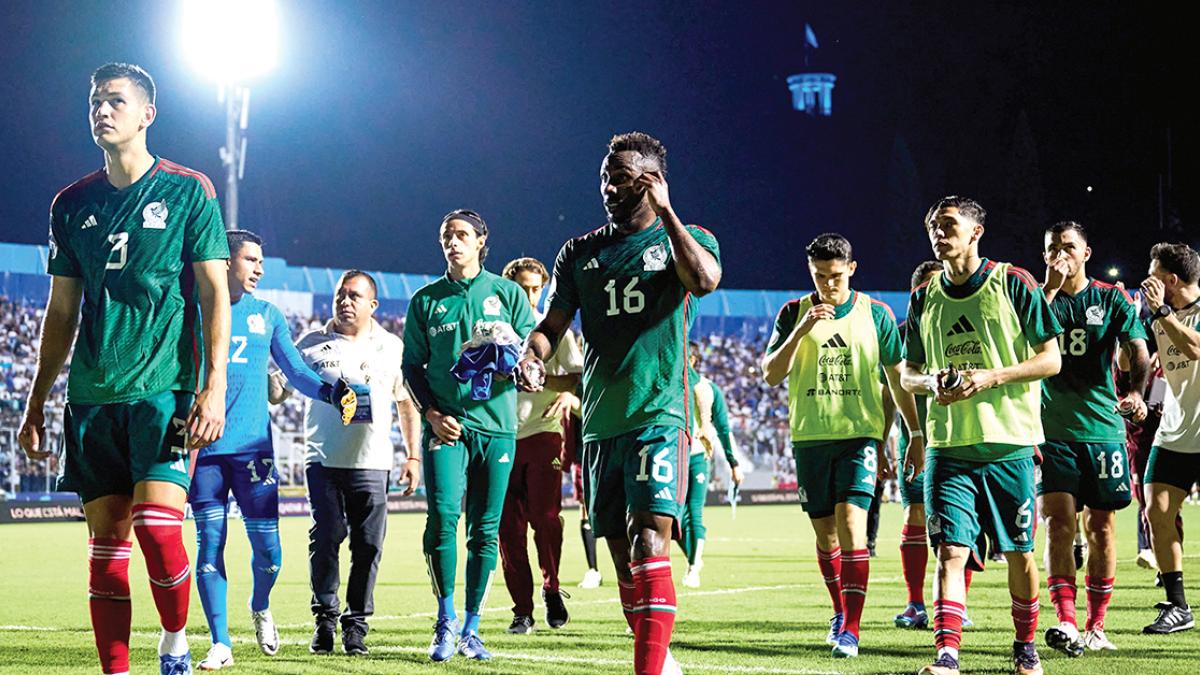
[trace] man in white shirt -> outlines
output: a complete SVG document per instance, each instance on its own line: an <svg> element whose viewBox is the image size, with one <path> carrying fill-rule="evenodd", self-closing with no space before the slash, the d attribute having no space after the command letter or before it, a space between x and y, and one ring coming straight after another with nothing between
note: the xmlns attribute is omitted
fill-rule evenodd
<svg viewBox="0 0 1200 675"><path fill-rule="evenodd" d="M346 654L366 654L367 618L373 614L373 589L386 531L388 474L393 466L394 449L390 437L393 420L391 404L395 402L408 455L399 482L409 484L405 494L411 494L420 482L420 417L403 383L401 369L403 342L376 322L373 315L378 306L375 280L365 272L350 269L340 277L333 304L334 317L322 328L309 331L296 343L306 363L327 382L346 381L357 395L357 407L351 419L345 420L333 406L305 405L306 475L313 524L309 532L310 581L313 593L311 607L317 624L309 650L315 653L332 653L339 615ZM345 613L339 611L339 548L349 533L351 554ZM282 400L272 395L272 404Z"/></svg>

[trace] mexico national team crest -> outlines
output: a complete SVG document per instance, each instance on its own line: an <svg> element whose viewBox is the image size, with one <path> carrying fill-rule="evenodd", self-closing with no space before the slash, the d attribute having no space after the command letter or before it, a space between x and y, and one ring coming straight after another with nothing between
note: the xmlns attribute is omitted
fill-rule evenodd
<svg viewBox="0 0 1200 675"><path fill-rule="evenodd" d="M1104 309L1097 305L1094 305L1087 308L1085 311L1086 324L1090 326L1098 326L1103 325L1104 315Z"/></svg>
<svg viewBox="0 0 1200 675"><path fill-rule="evenodd" d="M662 271L666 269L666 263L668 255L666 247L660 243L645 250L643 254L644 271Z"/></svg>
<svg viewBox="0 0 1200 675"><path fill-rule="evenodd" d="M146 205L142 212L143 220L142 227L146 229L166 229L166 219L168 215L168 210L164 203L160 201L155 201Z"/></svg>
<svg viewBox="0 0 1200 675"><path fill-rule="evenodd" d="M250 333L262 335L266 333L265 321L263 316L260 314L252 314L247 317L247 328Z"/></svg>
<svg viewBox="0 0 1200 675"><path fill-rule="evenodd" d="M496 296L490 296L483 301L483 314L491 316L501 316L502 305L500 299Z"/></svg>

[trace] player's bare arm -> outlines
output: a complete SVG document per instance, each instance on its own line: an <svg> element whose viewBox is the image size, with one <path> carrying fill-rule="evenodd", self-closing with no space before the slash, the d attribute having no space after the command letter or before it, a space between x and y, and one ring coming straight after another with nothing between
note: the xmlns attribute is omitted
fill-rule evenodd
<svg viewBox="0 0 1200 675"><path fill-rule="evenodd" d="M396 402L400 430L409 456L401 469L398 484L408 484L403 493L406 496L413 495L420 484L422 455L421 454L421 416L415 404L410 399Z"/></svg>
<svg viewBox="0 0 1200 675"><path fill-rule="evenodd" d="M909 445L906 454L903 472L905 479L910 481L924 471L924 436L920 426L920 420L914 394L902 385L903 375L901 363L890 366L885 366L884 370L891 399L899 412L909 432Z"/></svg>
<svg viewBox="0 0 1200 675"><path fill-rule="evenodd" d="M721 278L722 271L714 256L702 247L688 231L671 206L667 181L660 171L650 171L642 174L636 181L645 192L647 202L656 215L660 217L670 240L677 273L686 290L699 297L716 290Z"/></svg>
<svg viewBox="0 0 1200 675"><path fill-rule="evenodd" d="M204 447L219 439L223 433L225 422L226 372L230 334L231 311L229 301L227 266L224 258L193 263L202 315L205 358L205 375L203 388L197 395L192 407L187 424L190 445L194 448Z"/></svg>
<svg viewBox="0 0 1200 675"><path fill-rule="evenodd" d="M996 369L967 370L961 372L962 380L960 385L952 389L940 389L936 394L936 402L941 405L945 405L970 398L981 392L993 387L1011 383L1016 384L1030 382L1054 376L1061 370L1061 355L1056 337L1033 346L1035 353L1033 357L1015 365Z"/></svg>
<svg viewBox="0 0 1200 675"><path fill-rule="evenodd" d="M1118 369L1130 372L1130 385L1129 390L1118 402L1117 409L1126 412L1135 423L1141 423L1147 415L1147 407L1143 398L1143 394L1148 384L1151 372L1149 355L1146 340L1136 339L1125 342L1121 346L1121 356L1118 360Z"/></svg>
<svg viewBox="0 0 1200 675"><path fill-rule="evenodd" d="M18 438L19 444L31 460L45 460L53 453L42 448L45 436L44 425L44 405L55 381L62 369L75 339L79 321L83 287L80 279L72 277L52 276L50 290L41 331L39 351L35 373Z"/></svg>
<svg viewBox="0 0 1200 675"><path fill-rule="evenodd" d="M1190 328L1181 322L1173 312L1155 321L1156 325L1161 326L1174 346L1185 356L1190 359L1200 359L1200 332ZM1165 302L1165 287L1162 281L1155 277L1150 276L1142 283L1141 287L1148 306L1152 313L1158 311Z"/></svg>
<svg viewBox="0 0 1200 675"><path fill-rule="evenodd" d="M785 380L792 369L797 348L802 338L821 320L832 320L835 316L835 310L832 304L820 303L812 306L795 326L783 344L776 350L764 355L762 362L763 376L768 385L776 386Z"/></svg>
<svg viewBox="0 0 1200 675"><path fill-rule="evenodd" d="M526 342L525 353L514 373L514 380L519 390L529 392L541 391L544 387L546 379L544 361L550 358L562 336L569 326L572 318L560 309L551 308L541 322L530 334Z"/></svg>
<svg viewBox="0 0 1200 675"><path fill-rule="evenodd" d="M936 396L938 385L937 375L926 372L925 365L906 360L901 367L901 385L907 391L915 395L931 395Z"/></svg>

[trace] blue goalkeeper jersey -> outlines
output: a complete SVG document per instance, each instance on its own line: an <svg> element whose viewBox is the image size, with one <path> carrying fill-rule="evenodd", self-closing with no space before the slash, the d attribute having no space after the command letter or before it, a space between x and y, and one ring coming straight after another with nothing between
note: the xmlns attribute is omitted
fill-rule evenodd
<svg viewBox="0 0 1200 675"><path fill-rule="evenodd" d="M245 294L231 306L231 333L227 371L226 422L224 434L219 440L200 451L200 456L221 455L249 452L273 453L268 406L268 361L273 358L293 387L310 398L318 398L323 382L317 374L307 366L293 343L288 324L282 312L270 302Z"/></svg>

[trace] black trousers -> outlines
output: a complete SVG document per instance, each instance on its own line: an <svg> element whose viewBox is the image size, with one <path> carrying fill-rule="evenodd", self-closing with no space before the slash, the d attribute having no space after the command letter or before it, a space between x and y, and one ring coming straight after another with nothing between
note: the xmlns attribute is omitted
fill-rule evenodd
<svg viewBox="0 0 1200 675"><path fill-rule="evenodd" d="M326 468L319 464L309 464L306 468L312 523L309 532L309 563L312 594L311 609L317 621L336 621L340 615L342 627L356 626L366 629L366 619L373 614L373 592L386 531L388 470ZM351 565L347 587L345 614L339 612L339 548L348 535L350 539Z"/></svg>

